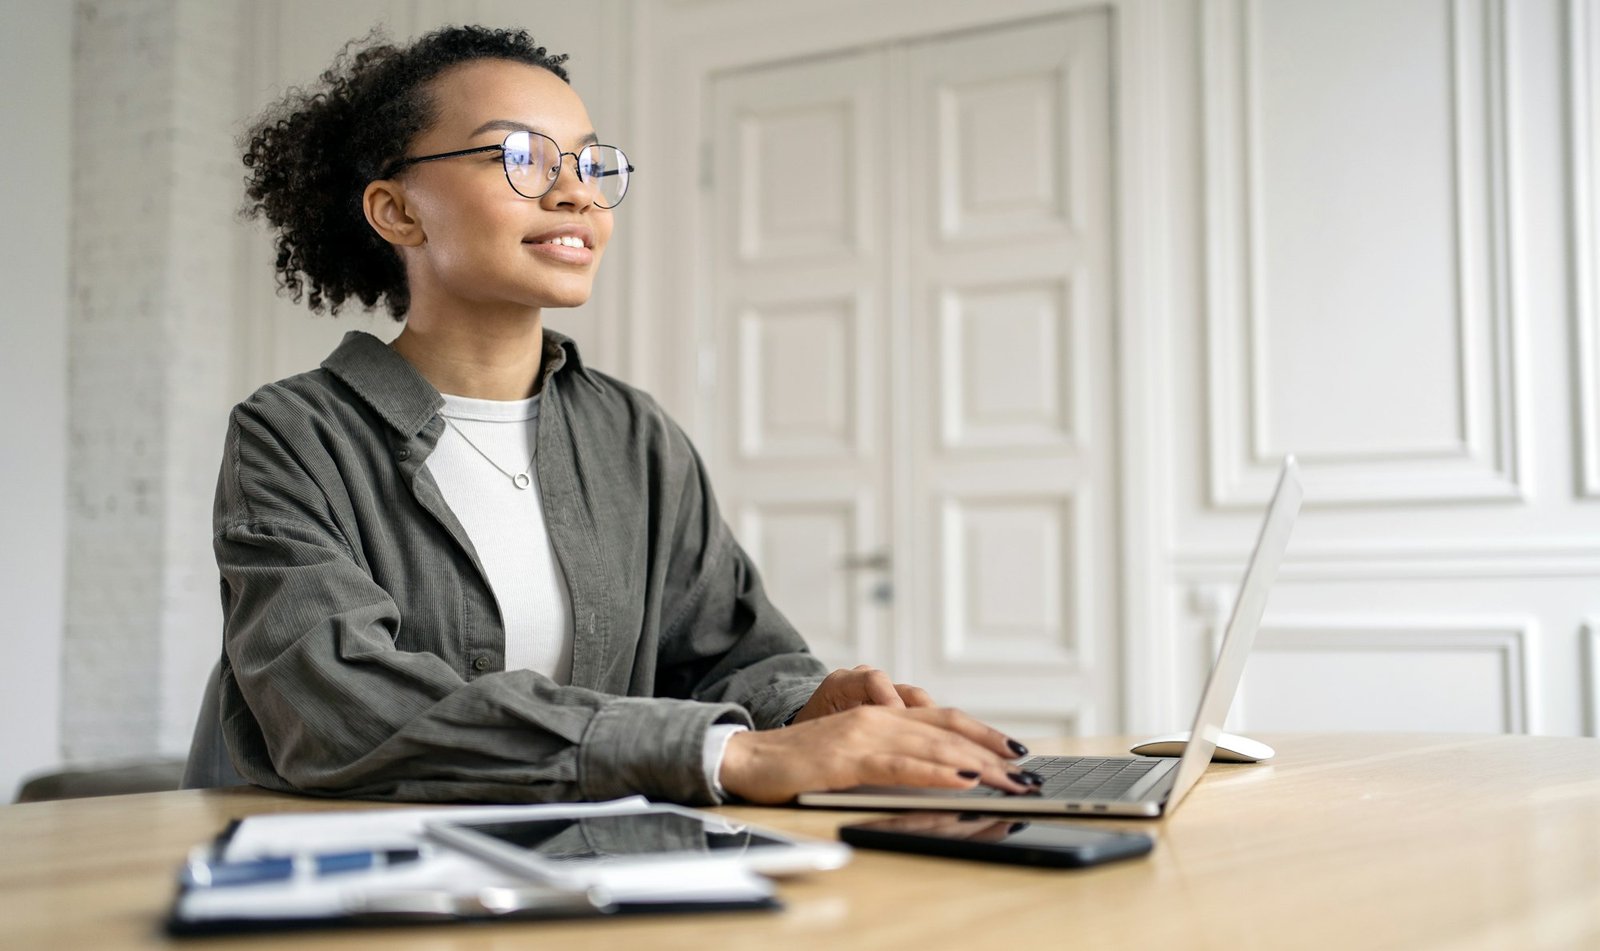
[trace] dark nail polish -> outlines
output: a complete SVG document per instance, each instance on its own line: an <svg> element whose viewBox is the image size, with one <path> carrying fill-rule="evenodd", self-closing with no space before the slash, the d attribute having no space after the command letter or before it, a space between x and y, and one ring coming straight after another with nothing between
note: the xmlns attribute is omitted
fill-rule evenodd
<svg viewBox="0 0 1600 951"><path fill-rule="evenodd" d="M1009 779L1018 784L1023 785L1032 785L1024 774L1020 772L1011 772L1007 774Z"/></svg>
<svg viewBox="0 0 1600 951"><path fill-rule="evenodd" d="M1029 751L1027 747L1015 740L1007 738L1007 744L1016 756L1024 756L1028 755Z"/></svg>
<svg viewBox="0 0 1600 951"><path fill-rule="evenodd" d="M1026 821L1016 821L1011 824L1008 829L1008 834L1015 834L1028 828L1030 823Z"/></svg>
<svg viewBox="0 0 1600 951"><path fill-rule="evenodd" d="M961 770L956 774L963 779L970 780L975 780L979 778L981 774L977 771L971 770Z"/></svg>
<svg viewBox="0 0 1600 951"><path fill-rule="evenodd" d="M1030 770L1020 771L1026 782L1032 785L1041 786L1044 784L1044 778L1040 775Z"/></svg>

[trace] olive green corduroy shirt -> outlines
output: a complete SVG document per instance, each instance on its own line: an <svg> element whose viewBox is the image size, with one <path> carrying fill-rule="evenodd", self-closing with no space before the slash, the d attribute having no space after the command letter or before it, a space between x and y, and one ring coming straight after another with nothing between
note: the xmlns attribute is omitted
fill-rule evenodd
<svg viewBox="0 0 1600 951"><path fill-rule="evenodd" d="M634 793L690 804L714 801L701 764L705 731L715 722L777 727L807 701L826 671L765 595L757 573L718 513L703 465L684 434L650 397L582 364L573 341L547 331L536 458L549 536L570 588L575 639L570 687L529 670L503 670L504 636L495 599L472 546L424 464L443 430L440 395L410 364L374 336L353 331L318 369L263 387L232 411L213 514L226 630L219 692L223 734L238 773L264 787L325 795L408 800L599 800Z"/></svg>

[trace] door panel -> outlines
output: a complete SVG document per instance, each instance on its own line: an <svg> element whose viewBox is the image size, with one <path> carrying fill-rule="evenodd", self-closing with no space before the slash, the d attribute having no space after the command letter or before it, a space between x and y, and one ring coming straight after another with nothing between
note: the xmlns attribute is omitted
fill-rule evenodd
<svg viewBox="0 0 1600 951"><path fill-rule="evenodd" d="M706 151L716 233L709 352L718 371L702 393L721 428L711 458L725 507L756 558L774 600L831 666L889 665L887 622L891 561L870 556L889 550L888 493L891 445L887 435L886 291L888 276L883 247L888 195L874 175L884 127L885 55L876 51L732 73L715 82L713 138Z"/></svg>
<svg viewBox="0 0 1600 951"><path fill-rule="evenodd" d="M1095 12L914 44L906 57L911 154L930 158L909 181L910 334L906 342L912 423L906 455L914 514L901 533L913 562L913 596L903 602L916 677L942 699L1000 719L1087 723L1116 717L1113 352L1111 294L1109 19Z"/></svg>

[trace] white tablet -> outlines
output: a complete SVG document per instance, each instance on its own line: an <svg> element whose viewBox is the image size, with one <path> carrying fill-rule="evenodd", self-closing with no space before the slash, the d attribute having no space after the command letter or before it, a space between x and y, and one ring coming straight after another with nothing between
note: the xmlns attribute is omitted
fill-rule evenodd
<svg viewBox="0 0 1600 951"><path fill-rule="evenodd" d="M647 804L628 811L597 815L551 816L503 821L438 821L425 824L426 835L436 841L537 880L556 882L587 878L596 869L696 861L717 863L730 862L763 875L778 876L839 868L849 861L850 847L836 842L796 840L782 833L730 821L726 817L668 804Z"/></svg>

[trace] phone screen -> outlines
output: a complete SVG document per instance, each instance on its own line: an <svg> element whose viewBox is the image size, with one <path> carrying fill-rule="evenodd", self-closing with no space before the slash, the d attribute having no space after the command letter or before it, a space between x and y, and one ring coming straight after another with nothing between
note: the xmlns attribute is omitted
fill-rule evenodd
<svg viewBox="0 0 1600 951"><path fill-rule="evenodd" d="M953 812L906 813L891 818L841 827L839 836L847 843L864 847L953 857L1046 866L1081 867L1147 854L1154 842L1145 834Z"/></svg>
<svg viewBox="0 0 1600 951"><path fill-rule="evenodd" d="M1110 830L1008 819L967 813L910 813L887 819L860 824L859 828L972 842L981 842L1031 848L1076 850L1088 847L1096 847L1125 839L1129 834Z"/></svg>

